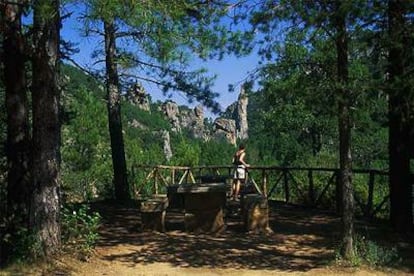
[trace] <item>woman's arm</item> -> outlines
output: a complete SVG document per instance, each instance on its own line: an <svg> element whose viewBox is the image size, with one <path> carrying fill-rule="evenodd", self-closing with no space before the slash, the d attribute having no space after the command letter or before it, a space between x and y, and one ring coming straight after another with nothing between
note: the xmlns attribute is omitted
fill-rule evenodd
<svg viewBox="0 0 414 276"><path fill-rule="evenodd" d="M247 167L250 166L245 162L244 158L245 156L245 152L242 152L240 155L239 162L240 160L240 163Z"/></svg>

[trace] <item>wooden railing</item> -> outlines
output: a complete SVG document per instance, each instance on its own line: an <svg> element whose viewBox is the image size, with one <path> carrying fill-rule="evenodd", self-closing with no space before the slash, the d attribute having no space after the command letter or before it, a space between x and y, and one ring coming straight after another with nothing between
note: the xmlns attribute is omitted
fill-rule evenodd
<svg viewBox="0 0 414 276"><path fill-rule="evenodd" d="M271 199L291 203L339 211L340 207L341 190L338 183L339 170L330 168L311 168L267 166L251 166L248 171L248 183L254 186L257 192ZM233 166L197 166L193 167L181 166L167 166L163 165L151 166L140 165L132 167L131 172L132 187L134 195L153 193L165 193L167 185L202 182L205 177L215 177L221 181L231 182ZM357 214L367 217L388 217L389 201L388 172L371 169L353 169L353 181L355 189L354 196Z"/></svg>

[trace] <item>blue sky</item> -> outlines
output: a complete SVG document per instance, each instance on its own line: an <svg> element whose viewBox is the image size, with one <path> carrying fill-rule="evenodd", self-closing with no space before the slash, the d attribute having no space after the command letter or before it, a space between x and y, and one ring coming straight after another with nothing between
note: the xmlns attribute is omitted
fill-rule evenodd
<svg viewBox="0 0 414 276"><path fill-rule="evenodd" d="M221 95L217 100L224 110L227 106L236 101L239 94L241 81L245 79L249 72L253 71L258 64L258 57L254 54L241 58L237 58L233 56L225 56L221 61L213 60L198 64L195 62L193 67L203 67L207 68L210 74L216 74L217 76L213 90ZM75 14L66 19L61 30L61 35L63 39L76 43L80 52L71 57L81 65L90 65L93 61L91 54L94 49L103 49L103 45L98 45L103 40L96 38L87 38L79 36L79 30L80 26ZM159 100L163 101L167 99L155 84L142 83L154 101ZM173 100L180 104L188 105L192 107L198 103L189 104L183 93L174 93ZM229 92L228 87L230 84L237 85L234 92ZM214 117L209 110L205 109L205 116Z"/></svg>

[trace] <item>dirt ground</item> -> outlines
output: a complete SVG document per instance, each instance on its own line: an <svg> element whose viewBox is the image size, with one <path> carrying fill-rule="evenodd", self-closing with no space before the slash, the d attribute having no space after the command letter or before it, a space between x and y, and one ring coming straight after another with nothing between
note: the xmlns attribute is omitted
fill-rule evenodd
<svg viewBox="0 0 414 276"><path fill-rule="evenodd" d="M245 233L239 215L233 214L226 217L227 230L217 235L185 233L182 212L172 211L167 213L165 233L146 233L140 231L140 217L136 207L100 203L93 207L103 216L103 224L100 230L101 237L93 255L88 261L82 261L66 256L54 261L53 266L15 274L24 275L28 274L39 275L114 275L118 276L129 275L235 275L239 276L274 275L414 275L414 255L413 244L403 243L405 260L398 268L390 270L374 270L366 268L345 268L334 263L336 242L339 235L340 219L328 213L324 212L279 204L272 204L270 215L270 223L273 233L265 235ZM396 239L392 235L377 231L377 228L367 224L358 225L373 236L380 234L382 239ZM9 271L8 275L16 275Z"/></svg>

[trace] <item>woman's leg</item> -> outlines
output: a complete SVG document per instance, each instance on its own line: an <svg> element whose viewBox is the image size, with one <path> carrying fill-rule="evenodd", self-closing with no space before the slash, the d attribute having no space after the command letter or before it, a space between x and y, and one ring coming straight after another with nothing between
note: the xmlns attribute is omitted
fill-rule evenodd
<svg viewBox="0 0 414 276"><path fill-rule="evenodd" d="M235 192L236 182L238 180L234 179L233 179L231 188L230 197L231 198L233 198L233 196Z"/></svg>
<svg viewBox="0 0 414 276"><path fill-rule="evenodd" d="M240 189L240 182L239 178L236 182L235 189L233 196L234 196L234 200L237 200L239 195Z"/></svg>

